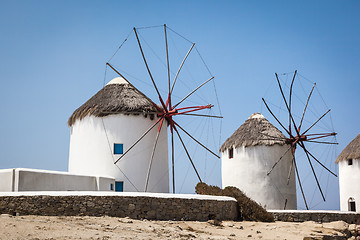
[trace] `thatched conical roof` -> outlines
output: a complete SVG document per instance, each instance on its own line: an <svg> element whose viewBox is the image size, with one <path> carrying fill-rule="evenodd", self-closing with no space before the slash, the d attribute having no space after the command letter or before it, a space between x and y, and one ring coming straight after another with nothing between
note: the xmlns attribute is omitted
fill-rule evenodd
<svg viewBox="0 0 360 240"><path fill-rule="evenodd" d="M153 114L157 112L157 110L154 106L154 103L150 99L128 82L122 78L118 77L113 79L109 83L86 102L81 106L73 112L68 121L68 125L71 126L75 123L76 120L82 120L85 116L92 115L98 117L102 117L110 115L122 113L127 114L143 114L146 116L149 114Z"/></svg>
<svg viewBox="0 0 360 240"><path fill-rule="evenodd" d="M335 162L338 163L341 161L351 159L359 159L360 157L360 134L350 142L340 154L337 158Z"/></svg>
<svg viewBox="0 0 360 240"><path fill-rule="evenodd" d="M282 145L286 144L285 140L285 136L262 115L259 113L255 113L250 116L248 120L237 129L223 144L220 149L221 153L228 149L232 147L237 148L242 146L249 147L247 146L264 145L271 145L278 144Z"/></svg>

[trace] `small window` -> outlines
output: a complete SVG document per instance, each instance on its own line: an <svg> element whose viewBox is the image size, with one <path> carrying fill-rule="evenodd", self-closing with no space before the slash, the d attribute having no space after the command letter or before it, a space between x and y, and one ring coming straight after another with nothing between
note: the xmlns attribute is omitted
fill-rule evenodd
<svg viewBox="0 0 360 240"><path fill-rule="evenodd" d="M228 153L229 159L232 159L233 157L233 148L229 148L231 149L228 149Z"/></svg>
<svg viewBox="0 0 360 240"><path fill-rule="evenodd" d="M114 189L113 188L113 184L111 182L110 186L110 190L113 191Z"/></svg>
<svg viewBox="0 0 360 240"><path fill-rule="evenodd" d="M351 197L350 197L348 201L348 210L351 211L356 212L356 208L355 199Z"/></svg>
<svg viewBox="0 0 360 240"><path fill-rule="evenodd" d="M116 181L115 184L115 191L118 192L123 192L123 185L124 185L122 181Z"/></svg>
<svg viewBox="0 0 360 240"><path fill-rule="evenodd" d="M353 165L353 159L348 159L348 165Z"/></svg>
<svg viewBox="0 0 360 240"><path fill-rule="evenodd" d="M114 144L114 154L123 154L123 144L115 143Z"/></svg>

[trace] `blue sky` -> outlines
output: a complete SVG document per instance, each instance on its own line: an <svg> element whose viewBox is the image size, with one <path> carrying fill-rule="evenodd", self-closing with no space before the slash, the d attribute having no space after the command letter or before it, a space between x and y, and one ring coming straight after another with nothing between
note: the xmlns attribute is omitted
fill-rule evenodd
<svg viewBox="0 0 360 240"><path fill-rule="evenodd" d="M67 170L70 130L66 123L72 112L103 87L105 64L132 28L165 24L195 42L207 64L216 78L216 84L223 115L222 141L226 140L252 113L261 111L272 123L276 124L262 104L261 97L279 94L273 90L266 91L275 82L274 73L288 73L297 69L299 73L317 85L326 103L332 110L332 121L338 136L337 154L360 132L358 121L360 114L356 106L360 102L358 69L360 65L360 2L354 1L139 1L1 1L0 2L0 109L1 113L0 168L23 167L58 170ZM327 203L315 206L324 209L339 209L337 178L330 183ZM308 182L309 188L316 183Z"/></svg>

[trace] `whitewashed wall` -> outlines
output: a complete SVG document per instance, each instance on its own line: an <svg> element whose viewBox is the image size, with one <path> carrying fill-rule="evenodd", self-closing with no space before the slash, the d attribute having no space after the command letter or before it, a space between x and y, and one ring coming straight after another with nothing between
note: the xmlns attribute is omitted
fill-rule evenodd
<svg viewBox="0 0 360 240"><path fill-rule="evenodd" d="M292 169L291 178L288 186L287 183L287 178L291 163L291 155L290 150L276 166L268 177L267 173L276 161L285 153L288 148L287 144L283 146L277 144L270 146L259 146L241 147L234 150L234 157L231 159L228 158L228 151L221 153L222 165L222 185L224 189L227 186L233 186L237 187L245 193L249 197L256 201L267 209L284 209L286 198L287 200L286 209L297 209L296 196L296 186L294 168Z"/></svg>
<svg viewBox="0 0 360 240"><path fill-rule="evenodd" d="M351 196L355 200L356 212L360 212L360 159L353 159L353 164L348 166L348 161L344 160L339 162L339 178L340 200L340 211L349 211L348 201Z"/></svg>
<svg viewBox="0 0 360 240"><path fill-rule="evenodd" d="M14 169L1 169L0 172L0 192L9 192L13 191L14 185L13 187L14 181L14 177L13 179L14 173Z"/></svg>
<svg viewBox="0 0 360 240"><path fill-rule="evenodd" d="M0 192L11 192L34 191L110 191L110 184L115 184L115 180L112 178L78 175L70 174L67 172L54 171L20 168L13 169L8 169L0 170Z"/></svg>
<svg viewBox="0 0 360 240"><path fill-rule="evenodd" d="M114 143L122 143L124 147L124 152L150 127L156 122L156 118L152 120L141 115L130 115L118 114L100 118L92 116L88 116L81 120L77 120L73 125L71 129L69 160L69 172L79 174L109 176L115 178L115 181L124 181L124 191L144 191L146 176L151 154L158 128L157 124L130 152L115 165L114 162L122 155L113 155L113 149ZM169 192L168 154L167 131L167 124L164 122L158 142L152 166L148 188L148 192Z"/></svg>

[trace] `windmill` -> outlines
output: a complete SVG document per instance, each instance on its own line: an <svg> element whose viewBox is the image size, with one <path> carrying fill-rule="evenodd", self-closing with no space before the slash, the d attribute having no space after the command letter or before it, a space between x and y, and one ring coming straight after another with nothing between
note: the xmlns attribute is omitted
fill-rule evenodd
<svg viewBox="0 0 360 240"><path fill-rule="evenodd" d="M335 137L337 133L333 131L321 132L314 130L314 127L318 125L330 113L330 109L328 109L312 121L306 121L305 121L309 107L314 91L316 84L315 82L308 93L306 100L300 99L303 104L303 109L302 113L295 112L293 106L294 97L293 94L293 86L297 75L297 71L295 71L290 85L288 98L287 99L283 90L283 86L280 81L277 72L275 75L285 109L284 110L287 116L288 121L288 125L285 124L269 106L268 102L263 97L262 100L269 112L285 132L286 138L284 139L289 145L289 147L283 156L288 152L291 151L292 155L292 163L289 171L288 180L289 181L292 168L295 168L295 172L306 208L309 209L299 173L299 165L296 153L300 150L305 154L305 157L310 167L318 189L324 202L325 201L325 197L315 169L313 163L314 162L331 174L337 177L337 175L321 162L316 155L311 152L306 144L327 145L335 145L339 143L329 139ZM281 156L273 165L267 173L269 175L276 166L282 159ZM304 122L307 122L308 126L304 127ZM275 138L271 136L266 136L270 138Z"/></svg>
<svg viewBox="0 0 360 240"><path fill-rule="evenodd" d="M150 87L158 100L160 104L151 101L153 105L157 110L157 121L142 134L114 163L115 165L120 161L154 128L158 125L157 133L154 142L151 155L149 157L149 164L147 168L147 174L144 188L144 192L148 191L148 185L151 174L152 165L159 138L160 133L164 127L170 127L171 149L171 157L172 185L173 193L175 193L175 140L180 143L181 147L185 152L188 159L199 181L204 181L201 177L182 134L186 135L191 140L210 154L216 158L220 158L217 154L197 138L176 119L183 117L194 117L201 118L222 119L221 110L217 115L210 113L215 105L209 102L205 104L195 104L190 99L211 83L214 79L198 51L194 43L186 39L165 25L162 26L155 26L155 28L163 27L163 38L166 55L166 90L160 88L159 85L164 85L162 81L160 84L151 67L144 50L144 45L149 46L145 39L141 36L139 31L144 28L133 28L133 29L110 60L105 65L111 68L114 72L124 79L129 82L128 78L133 76L114 64L110 62L132 33L134 33L138 49L140 52L142 63L147 73L147 81L151 83ZM193 50L196 50L202 62L210 75L207 79L191 89L180 98L175 99L175 90L179 83L183 69L187 62ZM169 30L192 44L183 58L176 72L172 72L170 67L171 59L169 55L168 32Z"/></svg>

